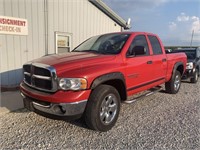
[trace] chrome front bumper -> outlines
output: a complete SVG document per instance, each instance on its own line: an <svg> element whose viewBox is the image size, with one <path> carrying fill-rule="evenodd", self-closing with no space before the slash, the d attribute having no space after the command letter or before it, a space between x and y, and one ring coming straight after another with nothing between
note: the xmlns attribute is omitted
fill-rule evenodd
<svg viewBox="0 0 200 150"><path fill-rule="evenodd" d="M44 102L28 97L22 93L21 94L23 98L24 102L25 109L26 108L39 114L46 116L45 114L52 115L57 117L58 119L62 119L62 117L66 117L81 116L84 112L87 102L87 100L83 100L79 102L67 103L54 103ZM40 114L43 113L45 113L44 114Z"/></svg>
<svg viewBox="0 0 200 150"><path fill-rule="evenodd" d="M182 79L184 79L191 78L195 76L195 73L196 69L195 68L193 69L186 69L185 73L183 75Z"/></svg>

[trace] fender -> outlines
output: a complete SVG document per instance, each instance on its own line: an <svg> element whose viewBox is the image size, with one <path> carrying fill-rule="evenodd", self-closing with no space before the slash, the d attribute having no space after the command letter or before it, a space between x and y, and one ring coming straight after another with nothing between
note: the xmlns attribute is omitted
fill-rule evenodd
<svg viewBox="0 0 200 150"><path fill-rule="evenodd" d="M172 76L173 76L176 70L180 71L181 75L183 75L184 71L184 64L181 62L177 62L174 66L173 70L172 74L173 72ZM180 68L178 69L179 66L183 66L183 68Z"/></svg>
<svg viewBox="0 0 200 150"><path fill-rule="evenodd" d="M107 81L114 80L121 80L125 86L126 87L125 79L123 74L119 72L112 72L114 73L110 73L102 75L98 77L93 81L91 85L91 89L93 89L99 85Z"/></svg>

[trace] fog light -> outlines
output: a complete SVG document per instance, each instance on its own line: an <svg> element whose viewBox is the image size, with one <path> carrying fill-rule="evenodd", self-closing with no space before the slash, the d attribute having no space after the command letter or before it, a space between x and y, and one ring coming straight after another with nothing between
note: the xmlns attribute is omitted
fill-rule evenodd
<svg viewBox="0 0 200 150"><path fill-rule="evenodd" d="M66 111L64 107L59 105L55 105L53 108L53 111L57 114L64 114Z"/></svg>
<svg viewBox="0 0 200 150"><path fill-rule="evenodd" d="M63 106L59 106L62 113L64 114L66 111L66 110Z"/></svg>

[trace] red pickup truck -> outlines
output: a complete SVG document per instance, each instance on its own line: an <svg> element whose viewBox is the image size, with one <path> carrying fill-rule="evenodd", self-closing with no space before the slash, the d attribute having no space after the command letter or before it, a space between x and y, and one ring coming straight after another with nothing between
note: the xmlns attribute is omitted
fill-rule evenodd
<svg viewBox="0 0 200 150"><path fill-rule="evenodd" d="M156 34L140 32L122 32L118 33L111 33L93 37L87 40L75 48L72 52L68 53L47 56L34 60L23 65L24 75L24 80L20 85L21 93L23 97L25 107L30 110L44 116L60 119L65 119L69 118L76 119L82 116L84 117L87 125L92 129L100 131L109 131L115 124L119 114L121 102L131 103L133 101L128 99L129 96L152 88L165 83L165 88L167 92L174 94L179 91L181 83L181 79L186 67L186 55L182 53L166 54L161 41Z"/></svg>

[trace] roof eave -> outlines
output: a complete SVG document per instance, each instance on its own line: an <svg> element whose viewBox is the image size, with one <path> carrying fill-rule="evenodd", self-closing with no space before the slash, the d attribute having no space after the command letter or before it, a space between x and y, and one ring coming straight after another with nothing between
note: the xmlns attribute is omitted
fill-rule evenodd
<svg viewBox="0 0 200 150"><path fill-rule="evenodd" d="M129 26L126 21L119 16L110 8L104 3L100 0L88 0L98 8L112 19L118 24L125 29L130 29L131 27L130 23Z"/></svg>

